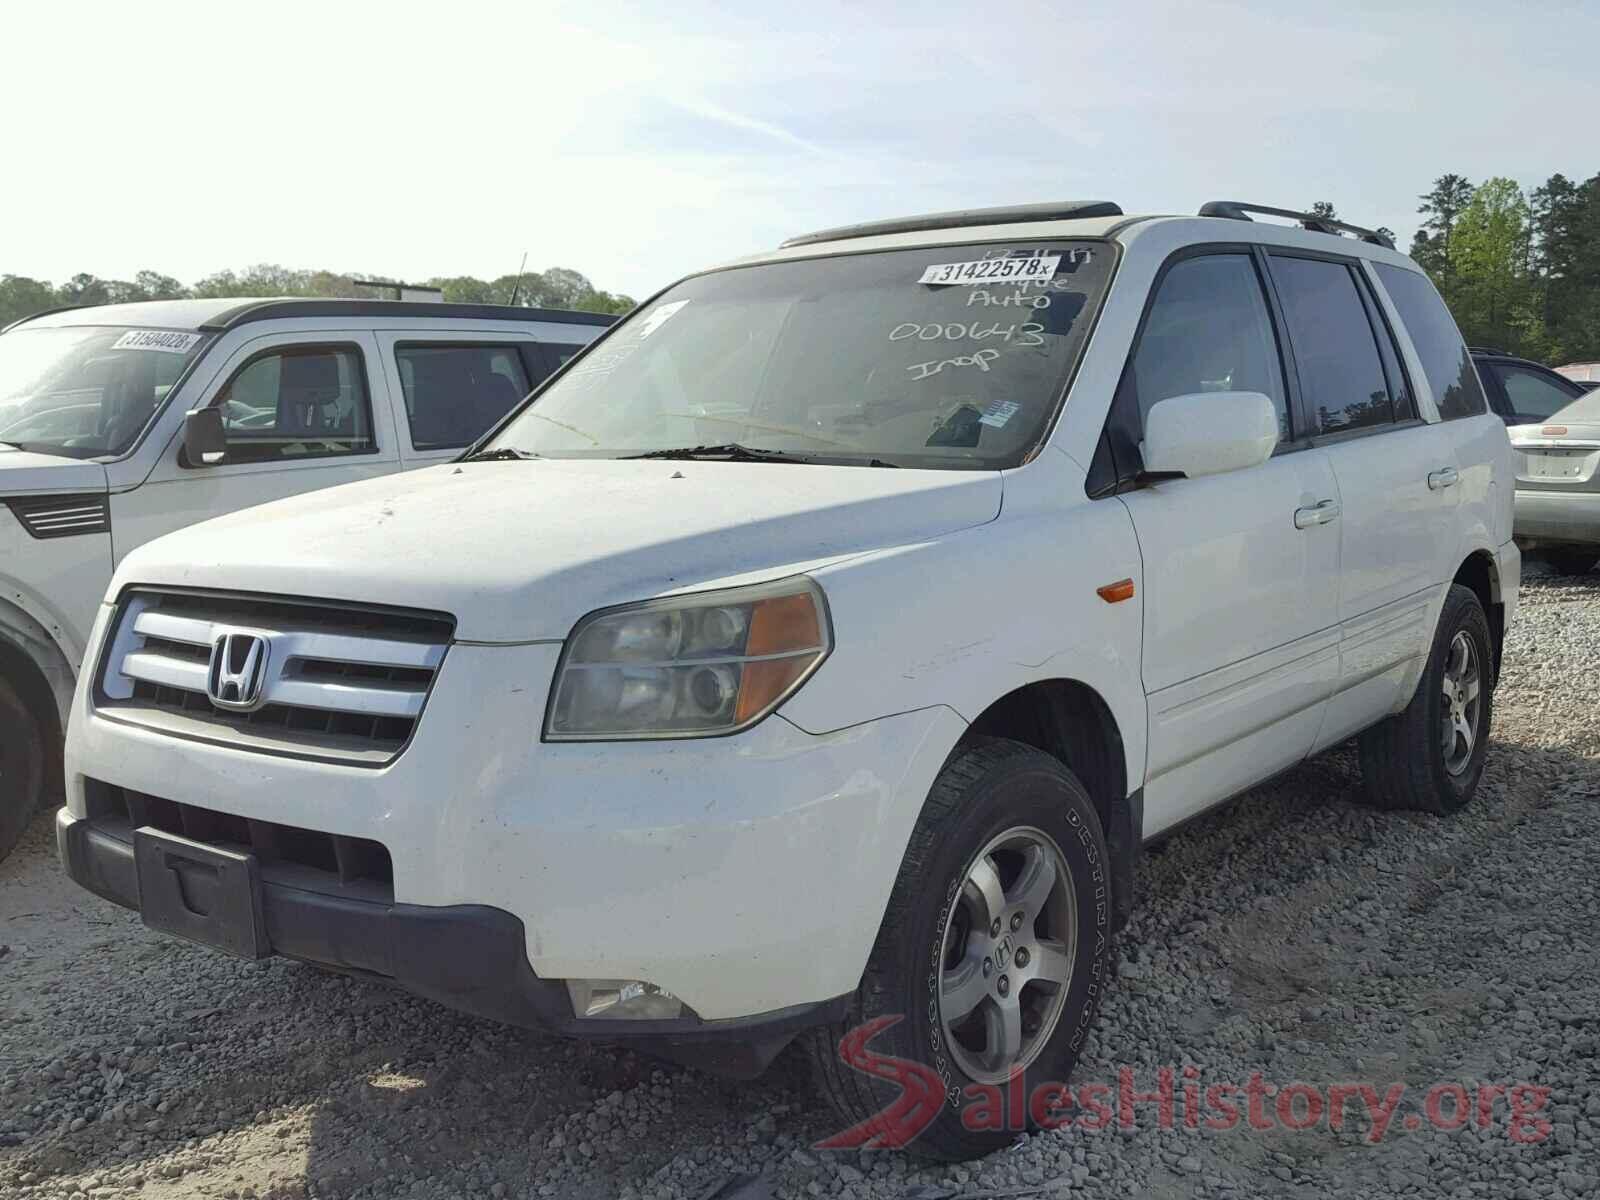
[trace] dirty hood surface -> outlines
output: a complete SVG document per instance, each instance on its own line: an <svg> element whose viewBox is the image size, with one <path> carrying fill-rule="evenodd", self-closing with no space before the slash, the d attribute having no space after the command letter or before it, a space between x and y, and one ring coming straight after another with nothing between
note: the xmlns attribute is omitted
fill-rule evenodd
<svg viewBox="0 0 1600 1200"><path fill-rule="evenodd" d="M735 579L753 582L867 550L914 543L993 520L999 513L1003 486L1000 473L728 462L536 460L447 465L307 494L188 527L133 552L118 571L111 593L135 582L406 606L454 614L459 639L498 642L565 638L578 618L594 609Z"/></svg>

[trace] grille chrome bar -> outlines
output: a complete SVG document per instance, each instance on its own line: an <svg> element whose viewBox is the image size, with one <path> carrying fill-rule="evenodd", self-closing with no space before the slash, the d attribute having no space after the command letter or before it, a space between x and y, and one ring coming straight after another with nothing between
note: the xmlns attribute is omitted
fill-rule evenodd
<svg viewBox="0 0 1600 1200"><path fill-rule="evenodd" d="M432 671L437 669L444 656L444 645L401 641L389 641L363 636L342 636L337 634L297 631L287 626L256 623L247 627L252 631L272 637L274 653L284 659L302 659ZM147 609L135 616L134 631L142 635L209 648L214 644L221 625L234 630L241 628L239 624Z"/></svg>

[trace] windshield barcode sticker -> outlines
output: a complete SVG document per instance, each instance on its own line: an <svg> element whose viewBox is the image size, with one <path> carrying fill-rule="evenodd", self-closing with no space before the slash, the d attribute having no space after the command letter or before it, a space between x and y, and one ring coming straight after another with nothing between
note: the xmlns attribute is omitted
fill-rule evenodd
<svg viewBox="0 0 1600 1200"><path fill-rule="evenodd" d="M111 346L112 350L123 349L147 350L181 354L187 354L200 339L201 334L158 330L130 330L119 337Z"/></svg>
<svg viewBox="0 0 1600 1200"><path fill-rule="evenodd" d="M983 260L955 263L934 264L926 268L918 282L922 284L945 285L979 284L997 282L1042 282L1050 280L1056 273L1061 260L1060 255L1035 255L1031 256L999 256Z"/></svg>

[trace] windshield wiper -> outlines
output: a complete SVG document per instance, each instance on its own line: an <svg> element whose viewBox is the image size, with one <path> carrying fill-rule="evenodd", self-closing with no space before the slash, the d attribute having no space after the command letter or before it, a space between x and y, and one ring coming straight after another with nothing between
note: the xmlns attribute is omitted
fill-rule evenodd
<svg viewBox="0 0 1600 1200"><path fill-rule="evenodd" d="M734 461L792 463L804 463L812 460L808 457L770 450L748 447L738 443L721 444L656 450L639 454L622 456L629 459L675 459L686 460L709 459L724 459Z"/></svg>
<svg viewBox="0 0 1600 1200"><path fill-rule="evenodd" d="M539 459L541 455L511 447L502 447L491 450L486 450L468 456L462 461L521 461Z"/></svg>

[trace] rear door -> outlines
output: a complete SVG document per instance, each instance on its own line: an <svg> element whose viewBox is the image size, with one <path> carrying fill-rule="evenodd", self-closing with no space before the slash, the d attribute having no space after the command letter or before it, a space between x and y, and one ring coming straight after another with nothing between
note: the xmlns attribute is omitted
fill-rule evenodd
<svg viewBox="0 0 1600 1200"><path fill-rule="evenodd" d="M1453 577L1457 544L1456 509L1460 494L1457 455L1439 425L1422 421L1390 329L1358 261L1307 251L1274 250L1270 256L1273 282L1284 313L1299 383L1301 416L1312 431L1314 443L1326 451L1337 480L1342 509L1337 614L1340 636L1339 680L1314 750L1335 744L1394 709L1418 659L1431 645L1431 615L1439 584Z"/></svg>
<svg viewBox="0 0 1600 1200"><path fill-rule="evenodd" d="M1158 281L1118 390L1107 431L1119 460L1136 458L1146 413L1163 398L1210 391L1257 390L1272 399L1280 414L1280 443L1274 458L1260 466L1207 477L1165 480L1122 489L1142 554L1146 613L1142 668L1149 715L1145 827L1151 835L1300 760L1309 751L1337 672L1336 598L1339 533L1335 481L1326 453L1311 446L1295 425L1276 327L1262 282L1260 257L1249 247L1204 246L1168 263Z"/></svg>
<svg viewBox="0 0 1600 1200"><path fill-rule="evenodd" d="M395 405L394 418L401 437L401 454L406 469L452 460L513 409L549 372L542 346L529 337L500 332L446 331L380 331L377 335L384 370Z"/></svg>

